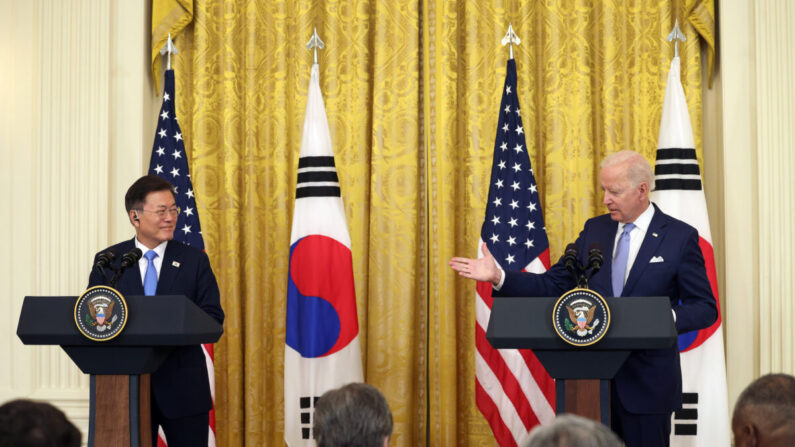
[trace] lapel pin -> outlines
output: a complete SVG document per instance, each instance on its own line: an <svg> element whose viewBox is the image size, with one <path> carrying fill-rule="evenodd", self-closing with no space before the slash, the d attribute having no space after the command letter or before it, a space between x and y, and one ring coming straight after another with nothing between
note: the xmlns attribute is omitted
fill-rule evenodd
<svg viewBox="0 0 795 447"><path fill-rule="evenodd" d="M174 267L178 267L176 268L180 267L180 263L177 261L172 261L172 266Z"/></svg>
<svg viewBox="0 0 795 447"><path fill-rule="evenodd" d="M652 233L653 237L658 237L658 234L656 233Z"/></svg>

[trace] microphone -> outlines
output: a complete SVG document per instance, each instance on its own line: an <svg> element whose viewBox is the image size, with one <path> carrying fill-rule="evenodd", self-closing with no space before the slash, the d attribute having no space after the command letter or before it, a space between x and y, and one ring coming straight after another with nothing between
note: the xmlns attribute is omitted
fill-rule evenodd
<svg viewBox="0 0 795 447"><path fill-rule="evenodd" d="M577 279L579 268L580 267L577 260L578 252L577 244L569 243L564 251L563 262L567 270Z"/></svg>
<svg viewBox="0 0 795 447"><path fill-rule="evenodd" d="M97 260L95 264L95 268L102 274L106 282L108 281L108 276L104 269L107 267L113 268L111 265L113 261L116 257L116 253L112 250L108 250L97 255Z"/></svg>
<svg viewBox="0 0 795 447"><path fill-rule="evenodd" d="M590 277L593 277L601 268L603 264L603 257L602 253L601 246L597 241L589 245L589 261Z"/></svg>
<svg viewBox="0 0 795 447"><path fill-rule="evenodd" d="M142 255L142 251L136 247L131 250L123 255L121 259L120 269L123 270L135 264L140 259Z"/></svg>
<svg viewBox="0 0 795 447"><path fill-rule="evenodd" d="M112 250L108 250L98 255L97 260L95 267L101 270L106 267L110 265L116 257L116 253Z"/></svg>
<svg viewBox="0 0 795 447"><path fill-rule="evenodd" d="M120 278L123 271L138 262L138 261L142 256L142 251L136 247L131 250L123 255L121 259L120 266L113 277L110 282L110 287L114 287Z"/></svg>

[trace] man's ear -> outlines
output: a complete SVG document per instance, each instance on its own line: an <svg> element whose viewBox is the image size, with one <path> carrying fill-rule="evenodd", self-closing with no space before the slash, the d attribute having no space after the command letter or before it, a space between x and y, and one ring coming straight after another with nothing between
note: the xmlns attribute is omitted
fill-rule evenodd
<svg viewBox="0 0 795 447"><path fill-rule="evenodd" d="M760 436L758 427L754 424L750 424L746 426L749 431L748 435L749 445L755 447L760 444Z"/></svg>
<svg viewBox="0 0 795 447"><path fill-rule="evenodd" d="M752 422L747 422L740 427L740 431L742 435L743 444L740 446L738 443L738 447L755 447L759 445L759 430Z"/></svg>
<svg viewBox="0 0 795 447"><path fill-rule="evenodd" d="M383 447L389 447L390 437L391 436L386 436L383 443Z"/></svg>
<svg viewBox="0 0 795 447"><path fill-rule="evenodd" d="M129 218L131 223L134 227L138 228L140 220L140 218L137 210L134 209L129 211Z"/></svg>

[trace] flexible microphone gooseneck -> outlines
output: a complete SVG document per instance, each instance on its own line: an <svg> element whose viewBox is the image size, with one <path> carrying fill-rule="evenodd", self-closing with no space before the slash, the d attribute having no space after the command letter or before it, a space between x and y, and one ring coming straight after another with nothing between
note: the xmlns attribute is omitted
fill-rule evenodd
<svg viewBox="0 0 795 447"><path fill-rule="evenodd" d="M110 282L110 286L115 288L115 286L124 270L125 270L139 261L142 256L142 251L136 247L131 250L123 255L120 263L120 267Z"/></svg>
<svg viewBox="0 0 795 447"><path fill-rule="evenodd" d="M101 253L97 256L97 260L95 264L95 268L98 269L105 279L108 282L108 276L105 271L105 268L111 266L112 262L116 258L116 254L113 250L109 250Z"/></svg>

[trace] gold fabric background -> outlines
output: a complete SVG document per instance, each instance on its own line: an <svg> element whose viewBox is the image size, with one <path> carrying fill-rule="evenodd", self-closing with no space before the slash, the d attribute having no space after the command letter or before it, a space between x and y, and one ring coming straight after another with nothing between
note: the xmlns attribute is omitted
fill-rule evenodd
<svg viewBox="0 0 795 447"><path fill-rule="evenodd" d="M177 112L184 135L207 250L220 285L226 317L225 334L216 348L217 445L283 445L283 360L287 266L297 163L312 54L303 47L316 26L327 47L319 53L321 81L351 237L365 378L385 393L395 420L394 446L494 445L490 430L474 404L474 283L459 279L446 265L452 255L475 256L488 188L498 111L508 51L499 44L510 22L523 42L515 48L522 115L531 159L539 186L553 261L577 235L586 218L602 213L597 166L607 152L636 149L653 161L665 82L674 48L665 40L676 17L687 17L691 11L714 11L712 1L514 1L440 0L404 1L247 1L197 0L181 9L192 11L193 19L175 39L181 53L172 59L177 81ZM680 46L682 74L700 159L701 155L701 82L700 37L687 20L682 26L688 40ZM155 0L152 17L175 17L162 12L175 2ZM162 34L168 27L153 22L153 51Z"/></svg>

